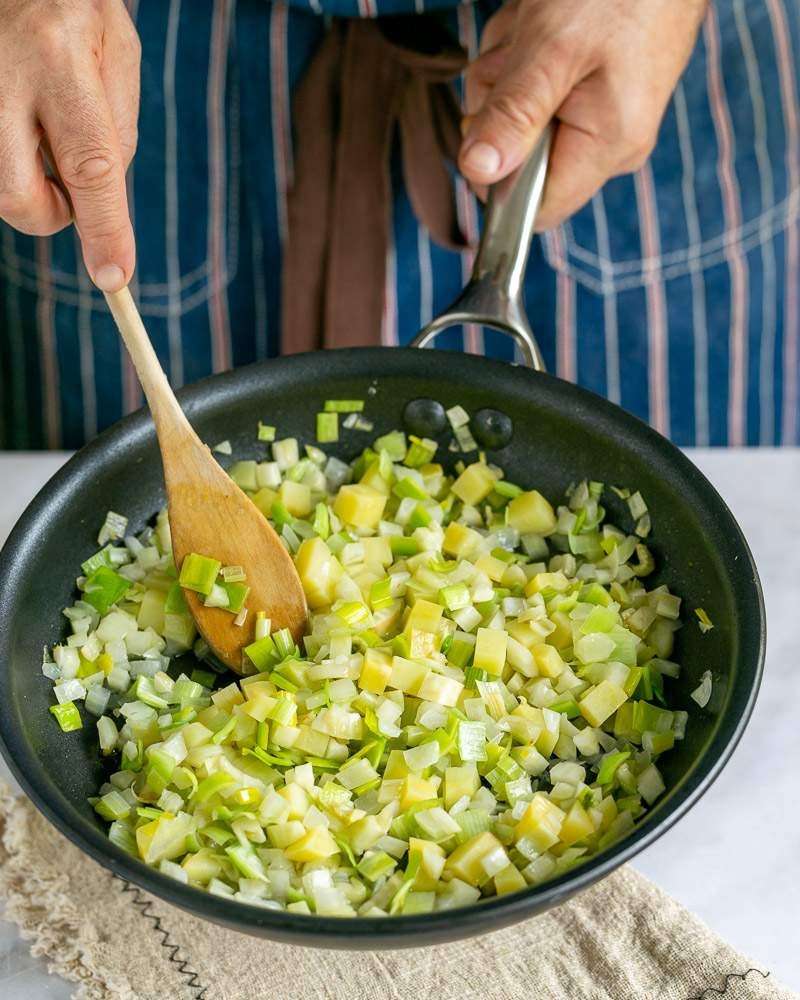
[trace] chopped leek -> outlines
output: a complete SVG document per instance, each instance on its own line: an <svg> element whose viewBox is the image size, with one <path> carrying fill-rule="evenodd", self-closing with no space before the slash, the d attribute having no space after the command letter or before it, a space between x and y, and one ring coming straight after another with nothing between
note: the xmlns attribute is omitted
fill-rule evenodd
<svg viewBox="0 0 800 1000"><path fill-rule="evenodd" d="M333 915L423 913L469 904L556 876L626 834L666 790L659 759L684 737L688 714L668 707L679 665L670 659L682 603L666 586L646 587L656 559L642 540L650 532L650 515L639 493L621 490L635 525L626 534L606 522L600 482L580 482L555 506L530 483L513 484L481 454L457 463L452 474L436 460L437 442L395 430L381 435L350 464L259 423L258 439L272 444L271 461L236 461L229 473L279 531L291 552L311 610L302 642L255 609L247 610L248 582L242 566L222 566L214 553L189 555L176 574L165 513L135 537L121 516L109 513L98 552L85 554L77 601L64 611L70 635L44 657L43 674L53 686L52 714L65 732L82 727L80 701L96 723L99 752L119 768L91 801L112 842L173 878L221 895L295 912ZM193 590L242 629L244 676L236 679L173 658L192 649L201 661L210 654L189 614L184 590ZM328 400L317 416L317 440L335 442L340 428L368 427L361 400ZM448 410L455 450L477 451L465 409ZM691 698L704 707L713 693L708 670ZM698 608L700 627L712 624Z"/></svg>

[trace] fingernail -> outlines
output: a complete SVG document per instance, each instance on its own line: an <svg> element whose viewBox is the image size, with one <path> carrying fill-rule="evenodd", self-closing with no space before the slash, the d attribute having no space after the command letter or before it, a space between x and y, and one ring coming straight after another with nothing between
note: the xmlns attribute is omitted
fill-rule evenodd
<svg viewBox="0 0 800 1000"><path fill-rule="evenodd" d="M500 154L496 148L485 142L477 142L468 148L464 156L464 166L482 174L493 175L499 169L501 160Z"/></svg>
<svg viewBox="0 0 800 1000"><path fill-rule="evenodd" d="M94 281L96 285L101 291L108 292L115 292L121 289L125 283L125 278L123 270L117 265L110 264L99 267L94 275Z"/></svg>

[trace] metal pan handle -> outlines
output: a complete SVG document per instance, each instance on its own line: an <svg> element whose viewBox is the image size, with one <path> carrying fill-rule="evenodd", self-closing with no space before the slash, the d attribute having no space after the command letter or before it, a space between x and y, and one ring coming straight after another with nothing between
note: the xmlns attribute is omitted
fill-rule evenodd
<svg viewBox="0 0 800 1000"><path fill-rule="evenodd" d="M527 318L524 303L524 276L534 227L545 185L553 127L548 124L527 160L513 173L489 189L483 230L470 280L456 300L422 329L410 344L415 347L426 347L444 328L469 323L494 328L511 336L519 346L524 363L536 370L544 370L543 359Z"/></svg>

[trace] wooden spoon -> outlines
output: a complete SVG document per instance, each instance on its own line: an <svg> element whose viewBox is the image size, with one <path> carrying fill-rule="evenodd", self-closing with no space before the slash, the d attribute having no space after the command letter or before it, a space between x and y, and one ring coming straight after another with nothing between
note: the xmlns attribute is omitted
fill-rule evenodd
<svg viewBox="0 0 800 1000"><path fill-rule="evenodd" d="M234 626L234 615L221 609L205 607L199 595L184 589L185 598L200 632L218 658L233 670L242 673L243 647L253 640L256 611L264 611L271 620L273 629L288 627L297 642L303 635L307 614L305 595L291 557L267 519L217 463L206 444L201 442L181 409L156 356L128 287L105 296L141 382L156 428L165 477L174 560L179 569L185 557L193 552L219 560L223 564L243 567L250 590L246 603L248 614L244 626Z"/></svg>

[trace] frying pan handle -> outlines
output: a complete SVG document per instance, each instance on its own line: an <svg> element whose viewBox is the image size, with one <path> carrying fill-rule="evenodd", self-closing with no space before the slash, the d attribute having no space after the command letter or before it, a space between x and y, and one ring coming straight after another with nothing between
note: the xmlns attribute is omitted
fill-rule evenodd
<svg viewBox="0 0 800 1000"><path fill-rule="evenodd" d="M536 370L544 370L543 359L526 316L524 304L524 276L536 218L544 191L552 136L552 126L548 124L527 160L513 173L490 188L485 213L483 231L470 280L458 298L420 331L410 346L425 347L448 326L472 323L497 329L511 336L520 348L524 363Z"/></svg>

